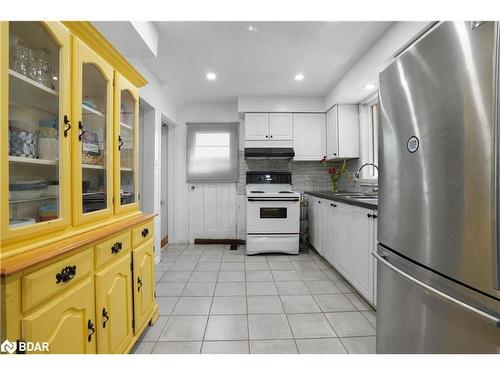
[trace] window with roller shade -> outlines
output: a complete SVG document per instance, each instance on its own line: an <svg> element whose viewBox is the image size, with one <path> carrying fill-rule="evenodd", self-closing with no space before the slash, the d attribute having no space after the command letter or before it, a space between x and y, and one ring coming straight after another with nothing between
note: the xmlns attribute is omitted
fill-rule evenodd
<svg viewBox="0 0 500 375"><path fill-rule="evenodd" d="M238 178L238 123L187 123L187 182L237 182Z"/></svg>

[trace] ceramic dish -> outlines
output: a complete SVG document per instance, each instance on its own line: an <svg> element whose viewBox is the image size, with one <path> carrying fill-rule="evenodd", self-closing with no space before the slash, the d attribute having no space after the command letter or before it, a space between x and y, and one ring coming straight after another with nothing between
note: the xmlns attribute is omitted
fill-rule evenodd
<svg viewBox="0 0 500 375"><path fill-rule="evenodd" d="M29 225L37 223L36 222L34 218L30 218L24 217L26 218L14 218L9 221L9 224L11 228L21 227L24 226Z"/></svg>

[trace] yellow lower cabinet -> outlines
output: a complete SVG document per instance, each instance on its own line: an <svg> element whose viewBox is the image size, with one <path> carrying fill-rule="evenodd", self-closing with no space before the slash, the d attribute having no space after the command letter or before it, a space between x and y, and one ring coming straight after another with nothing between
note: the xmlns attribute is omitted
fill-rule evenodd
<svg viewBox="0 0 500 375"><path fill-rule="evenodd" d="M134 305L135 333L137 334L142 327L155 306L155 298L154 283L155 279L154 272L154 260L153 241L151 240L136 248L133 251L133 274Z"/></svg>
<svg viewBox="0 0 500 375"><path fill-rule="evenodd" d="M132 318L132 292L131 294L132 282L131 263L130 254L116 261L95 275L96 299L97 333L97 345L98 353L123 353L126 349L133 337Z"/></svg>
<svg viewBox="0 0 500 375"><path fill-rule="evenodd" d="M49 353L60 354L84 354L96 352L96 334L94 296L94 286L91 278L87 278L50 302L45 304L22 319L22 340L26 342L39 343L47 342L49 346ZM33 353L47 353L34 351Z"/></svg>

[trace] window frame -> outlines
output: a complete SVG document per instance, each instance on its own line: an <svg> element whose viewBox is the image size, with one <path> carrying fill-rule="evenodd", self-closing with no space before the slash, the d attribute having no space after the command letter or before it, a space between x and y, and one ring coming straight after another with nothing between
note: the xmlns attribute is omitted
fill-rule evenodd
<svg viewBox="0 0 500 375"><path fill-rule="evenodd" d="M186 123L186 182L191 183L234 183L238 181L239 175L239 123ZM229 132L230 136L230 142L229 160L233 162L227 177L221 177L217 175L214 177L201 176L191 173L189 169L192 155L191 150L193 146L192 142L196 137L191 135L198 132L218 133L225 132Z"/></svg>
<svg viewBox="0 0 500 375"><path fill-rule="evenodd" d="M367 163L374 163L378 166L374 159L374 135L372 110L373 106L378 105L378 110L380 111L378 92L368 97L359 104L360 118L360 158L358 168ZM360 176L357 181L360 183L378 184L378 169L365 167L361 172ZM369 172L374 171L375 175ZM378 126L380 126L380 121L378 121ZM377 142L377 149L379 145L379 142Z"/></svg>

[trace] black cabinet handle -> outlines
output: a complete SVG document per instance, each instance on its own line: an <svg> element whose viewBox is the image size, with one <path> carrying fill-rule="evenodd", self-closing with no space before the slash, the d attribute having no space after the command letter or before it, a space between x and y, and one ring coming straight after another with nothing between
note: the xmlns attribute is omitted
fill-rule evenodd
<svg viewBox="0 0 500 375"><path fill-rule="evenodd" d="M64 126L65 124L64 133L64 137L67 137L67 134L70 129L71 129L71 125L67 115L64 115Z"/></svg>
<svg viewBox="0 0 500 375"><path fill-rule="evenodd" d="M80 132L79 136L78 134L79 141L82 141L82 138L85 133L85 132L82 121L80 121L79 120L78 125Z"/></svg>
<svg viewBox="0 0 500 375"><path fill-rule="evenodd" d="M375 214L371 217L375 218L379 217Z"/></svg>
<svg viewBox="0 0 500 375"><path fill-rule="evenodd" d="M144 228L141 233L142 237L146 238L148 236L149 232L148 228Z"/></svg>
<svg viewBox="0 0 500 375"><path fill-rule="evenodd" d="M266 138L269 138L268 134L267 136L266 134Z"/></svg>
<svg viewBox="0 0 500 375"><path fill-rule="evenodd" d="M371 214L367 214L367 215L368 218L372 218L374 216Z"/></svg>
<svg viewBox="0 0 500 375"><path fill-rule="evenodd" d="M63 283L65 283L73 279L76 275L76 265L72 265L74 266L68 266L63 268L60 272L56 274L56 284Z"/></svg>
<svg viewBox="0 0 500 375"><path fill-rule="evenodd" d="M270 138L273 138L273 135L270 135Z"/></svg>
<svg viewBox="0 0 500 375"><path fill-rule="evenodd" d="M123 242L116 242L116 243L112 245L111 250L112 254L117 254L121 251L123 246L122 243Z"/></svg>
<svg viewBox="0 0 500 375"><path fill-rule="evenodd" d="M90 332L90 334L88 336L88 342L90 342L93 334L95 333L95 326L91 320L89 318L87 327Z"/></svg>
<svg viewBox="0 0 500 375"><path fill-rule="evenodd" d="M118 150L121 150L121 148L123 145L123 140L121 136L119 134L118 140L119 144L118 145Z"/></svg>
<svg viewBox="0 0 500 375"><path fill-rule="evenodd" d="M104 320L103 321L103 328L106 328L106 324L107 322L110 318L109 313L105 310L107 309L103 308L102 312L102 316L106 319Z"/></svg>
<svg viewBox="0 0 500 375"><path fill-rule="evenodd" d="M140 292L140 288L141 290L143 283L142 285L142 281L140 277L137 277L138 288L138 292Z"/></svg>

